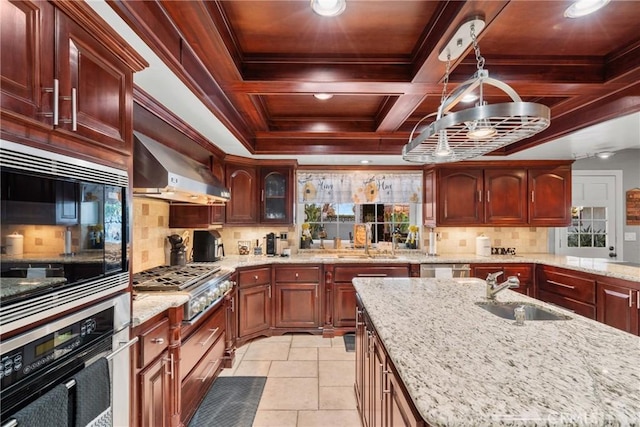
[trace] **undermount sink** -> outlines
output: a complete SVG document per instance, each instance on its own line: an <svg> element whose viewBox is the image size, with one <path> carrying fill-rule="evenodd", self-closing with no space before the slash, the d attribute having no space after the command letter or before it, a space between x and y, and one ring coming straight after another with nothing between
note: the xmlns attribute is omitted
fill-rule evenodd
<svg viewBox="0 0 640 427"><path fill-rule="evenodd" d="M396 255L386 254L368 254L370 255L364 254L329 254L321 256L324 258L351 259L396 259L397 257Z"/></svg>
<svg viewBox="0 0 640 427"><path fill-rule="evenodd" d="M548 320L570 320L572 317L550 311L534 304L518 302L477 302L476 305L485 310L499 317L506 319L515 320L514 308L523 307L525 311L525 321Z"/></svg>

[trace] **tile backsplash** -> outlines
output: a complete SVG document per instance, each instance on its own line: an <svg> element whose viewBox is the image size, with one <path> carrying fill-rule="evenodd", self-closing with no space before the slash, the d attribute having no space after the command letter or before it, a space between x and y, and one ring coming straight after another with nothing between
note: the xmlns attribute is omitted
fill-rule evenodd
<svg viewBox="0 0 640 427"><path fill-rule="evenodd" d="M543 227L456 227L448 228L436 228L436 233L441 237L436 243L436 253L455 253L474 254L476 249L476 237L483 235L489 237L490 241L492 247L504 247L516 248L517 253L548 253L548 229ZM428 237L424 242L425 247L429 246Z"/></svg>

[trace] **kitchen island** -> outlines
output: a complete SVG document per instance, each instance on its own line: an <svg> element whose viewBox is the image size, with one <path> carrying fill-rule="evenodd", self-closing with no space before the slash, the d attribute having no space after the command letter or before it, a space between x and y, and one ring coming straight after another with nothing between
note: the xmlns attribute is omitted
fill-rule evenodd
<svg viewBox="0 0 640 427"><path fill-rule="evenodd" d="M519 301L531 303L561 314L571 316L570 320L528 321L522 326L516 326L513 320L502 319L475 304L485 300L485 282L475 279L359 278L353 280L362 307L391 364L387 370L402 383L419 416L430 426L548 426L564 425L579 426L633 425L640 424L640 338L600 323L508 290L497 295L498 301Z"/></svg>

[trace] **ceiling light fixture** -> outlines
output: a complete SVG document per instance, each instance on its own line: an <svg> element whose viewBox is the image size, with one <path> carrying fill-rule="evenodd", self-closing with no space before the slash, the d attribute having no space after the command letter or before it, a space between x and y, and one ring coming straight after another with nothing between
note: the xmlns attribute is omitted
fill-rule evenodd
<svg viewBox="0 0 640 427"><path fill-rule="evenodd" d="M332 98L333 98L333 94L323 93L317 93L313 95L316 99L321 100L328 100Z"/></svg>
<svg viewBox="0 0 640 427"><path fill-rule="evenodd" d="M319 15L329 17L334 17L339 15L343 13L346 8L346 0L311 0L311 7L314 12Z"/></svg>
<svg viewBox="0 0 640 427"><path fill-rule="evenodd" d="M596 157L597 157L600 159L607 159L615 155L615 153L611 152L598 152L600 153L596 153Z"/></svg>
<svg viewBox="0 0 640 427"><path fill-rule="evenodd" d="M470 38L461 40L460 29L444 48L439 57L442 61L443 55L447 62L441 103L436 113L432 113L422 118L414 127L410 135L408 143L403 147L402 154L404 160L419 163L438 163L459 161L481 156L515 142L532 136L547 128L550 123L550 111L547 106L529 102L523 102L515 90L502 81L489 77L488 71L483 68L485 60L480 54L476 36L476 23L481 22L480 28L484 28L484 21L474 18L464 23L460 28L469 28ZM453 54L461 55L472 42L477 62L477 72L446 97L446 91ZM488 105L483 98L483 85L488 85L498 88L510 97L512 102ZM450 112L466 96L474 91L478 89L479 96L475 107L454 112ZM414 138L414 133L422 121L435 115L435 120L431 123ZM442 155L446 151L450 155Z"/></svg>
<svg viewBox="0 0 640 427"><path fill-rule="evenodd" d="M585 16L595 12L603 7L608 4L610 0L580 0L576 1L564 11L564 16L568 18L577 18Z"/></svg>
<svg viewBox="0 0 640 427"><path fill-rule="evenodd" d="M478 98L478 96L472 93L465 95L461 100L461 102L468 103L470 103L476 101Z"/></svg>

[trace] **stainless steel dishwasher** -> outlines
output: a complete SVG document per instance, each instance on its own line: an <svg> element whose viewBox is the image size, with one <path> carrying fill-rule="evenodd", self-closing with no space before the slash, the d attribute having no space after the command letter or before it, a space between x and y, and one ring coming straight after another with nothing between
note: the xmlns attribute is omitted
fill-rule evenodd
<svg viewBox="0 0 640 427"><path fill-rule="evenodd" d="M451 278L470 277L470 264L451 264L429 263L422 263L420 269L420 277L427 278Z"/></svg>

